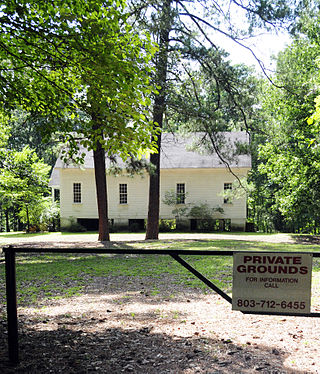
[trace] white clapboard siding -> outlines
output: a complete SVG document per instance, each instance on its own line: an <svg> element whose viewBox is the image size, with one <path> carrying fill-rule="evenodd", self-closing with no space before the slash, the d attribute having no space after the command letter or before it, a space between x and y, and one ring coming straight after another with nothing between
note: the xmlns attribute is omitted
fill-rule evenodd
<svg viewBox="0 0 320 374"><path fill-rule="evenodd" d="M246 219L246 194L239 198L233 198L231 203L225 204L223 196L224 183L231 183L236 180L235 176L229 172L217 154L205 152L200 149L192 150L193 141L191 137L184 138L178 135L166 133L162 137L161 157L160 200L160 218L167 219L175 218L172 211L174 207L163 204L163 200L167 191L175 191L178 183L185 183L186 201L187 206L205 204L212 208L223 208L223 213L216 213L216 219L231 219L235 226L244 228ZM60 189L61 225L67 224L70 219L98 219L94 171L93 153L84 148L80 150L85 154L84 163L82 167L65 162L59 157L56 162L50 181L50 187ZM128 220L141 219L147 219L148 203L149 175L144 173L144 178L137 174L135 177L107 175L108 199L108 217L121 224L128 224ZM234 173L239 177L246 176L251 168L251 157L247 154L234 154L228 162ZM249 143L248 135L244 132L219 133L225 141L221 149L232 150L238 142L245 145ZM81 183L81 203L73 203L73 183ZM119 184L127 184L127 204L120 204ZM194 136L202 141L205 134L195 133ZM118 167L125 168L122 160L116 159ZM107 167L111 166L107 158Z"/></svg>
<svg viewBox="0 0 320 374"><path fill-rule="evenodd" d="M224 186L224 183L232 183L236 178L226 169L193 169L169 169L161 171L160 218L174 218L172 211L173 207L164 204L163 200L166 192L171 190L176 191L176 187L177 183L185 183L186 193L186 203L198 205L202 203L206 203L213 208L222 207L224 210L224 214L217 213L217 218L237 218L242 219L246 217L246 197L244 196L238 199L233 199L231 204L224 204L222 195ZM147 219L148 190L149 186L149 178L146 173L143 177L136 175L134 177L118 176L107 176L108 202L109 217L117 220L134 219ZM94 170L90 169L82 170L77 168L67 169L60 169L61 209L61 219L68 219L69 217L82 218L98 218L95 188ZM81 183L81 192L82 198L81 203L73 203L73 183ZM127 184L127 196L128 200L127 204L120 204L119 193L119 184ZM244 168L236 171L238 176L245 176L249 170Z"/></svg>
<svg viewBox="0 0 320 374"><path fill-rule="evenodd" d="M110 176L107 177L108 198L109 213L109 217L116 220L133 219L145 219L147 216L147 206L148 196L149 180L147 175L142 176L138 175L133 176L135 177L117 176L118 177ZM127 204L120 204L119 187L120 184L127 184Z"/></svg>
<svg viewBox="0 0 320 374"><path fill-rule="evenodd" d="M79 168L64 168L60 170L60 213L62 221L71 218L69 217L80 218L97 218L97 206L94 173L93 169L82 170ZM81 187L82 203L73 203L73 183L81 183Z"/></svg>
<svg viewBox="0 0 320 374"><path fill-rule="evenodd" d="M231 204L224 204L224 199L222 195L224 187L224 183L232 183L237 179L226 169L169 169L161 171L161 201L163 200L166 191L176 190L176 183L185 183L186 199L186 204L190 204L199 205L206 202L212 208L216 208L220 207L224 209L224 214L216 214L217 218L246 218L246 195L239 199L233 199ZM172 209L174 208L162 203L160 213L161 218L172 218ZM234 170L238 176L246 176L249 169L242 169Z"/></svg>

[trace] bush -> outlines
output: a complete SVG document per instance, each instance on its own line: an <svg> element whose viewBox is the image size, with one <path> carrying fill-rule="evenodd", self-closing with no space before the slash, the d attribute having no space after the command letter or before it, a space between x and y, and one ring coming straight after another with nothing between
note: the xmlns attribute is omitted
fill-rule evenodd
<svg viewBox="0 0 320 374"><path fill-rule="evenodd" d="M199 205L195 205L191 208L189 213L188 216L195 219L205 220L209 221L214 219L214 216L218 213L223 213L223 209L221 207L217 207L211 208L210 207L207 203L200 203Z"/></svg>
<svg viewBox="0 0 320 374"><path fill-rule="evenodd" d="M198 225L197 225L198 230L206 232L218 231L216 223L216 220L212 219L201 219L197 221Z"/></svg>
<svg viewBox="0 0 320 374"><path fill-rule="evenodd" d="M41 231L40 227L37 225L31 225L29 229L29 233L36 233Z"/></svg>
<svg viewBox="0 0 320 374"><path fill-rule="evenodd" d="M175 220L171 219L161 219L159 222L159 232L166 232L171 231L176 229L176 224Z"/></svg>
<svg viewBox="0 0 320 374"><path fill-rule="evenodd" d="M74 218L70 218L70 221L68 225L64 226L62 231L71 232L85 232L86 230L86 228L76 221L75 220Z"/></svg>

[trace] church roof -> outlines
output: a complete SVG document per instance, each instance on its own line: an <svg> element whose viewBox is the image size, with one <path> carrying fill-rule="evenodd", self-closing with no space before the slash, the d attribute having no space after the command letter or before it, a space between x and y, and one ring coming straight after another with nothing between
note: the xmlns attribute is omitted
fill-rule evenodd
<svg viewBox="0 0 320 374"><path fill-rule="evenodd" d="M249 139L247 132L227 132L216 135L215 141L218 146L220 157L216 152L212 151L212 147L206 147L206 143L208 139L203 133L196 133L187 137L175 134L167 133L162 133L160 164L162 169L176 169L199 168L226 168L225 160L231 168L251 168L251 156L248 154L242 154L237 151L237 144L244 145L248 145ZM78 168L79 166L71 164L67 164L59 157L57 160L50 179L50 186L59 186L59 168ZM92 151L80 150L85 153L84 163L81 168L90 169L94 168L93 155ZM119 159L118 166L124 166L124 162ZM107 168L111 162L107 161Z"/></svg>

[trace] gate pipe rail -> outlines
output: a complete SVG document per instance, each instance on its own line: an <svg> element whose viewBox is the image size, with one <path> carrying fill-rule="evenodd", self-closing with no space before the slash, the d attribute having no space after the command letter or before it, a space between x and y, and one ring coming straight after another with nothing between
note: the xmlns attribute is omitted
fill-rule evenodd
<svg viewBox="0 0 320 374"><path fill-rule="evenodd" d="M10 364L17 365L19 361L18 328L17 306L16 285L16 266L15 261L16 253L53 253L51 254L60 253L95 254L108 254L147 255L168 255L179 263L227 301L232 304L232 298L200 273L182 258L180 256L184 255L199 256L232 256L236 253L247 252L245 251L192 250L150 249L96 248L92 247L88 248L53 248L15 247L11 245L3 248L5 255L6 285L7 311L8 335L8 352ZM320 317L320 313L308 313L304 314L272 312L250 312L242 311L243 314L283 315L290 316ZM320 257L320 253L314 252L303 252L311 254L314 257Z"/></svg>

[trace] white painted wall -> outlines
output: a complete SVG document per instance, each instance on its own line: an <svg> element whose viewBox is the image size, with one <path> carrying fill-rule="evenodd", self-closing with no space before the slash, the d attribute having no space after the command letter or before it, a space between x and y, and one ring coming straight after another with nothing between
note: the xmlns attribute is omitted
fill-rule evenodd
<svg viewBox="0 0 320 374"><path fill-rule="evenodd" d="M202 203L206 203L211 207L222 207L224 211L224 214L217 213L216 218L246 218L246 198L234 199L231 204L224 204L224 200L222 194L224 187L224 183L231 183L235 181L235 177L225 169L166 169L162 171L161 178L161 200L163 199L166 191L171 190L175 191L177 183L185 183L187 197L186 199L186 203L193 203L197 205ZM161 218L172 218L172 207L162 204L161 203L160 214ZM238 176L246 176L249 169L240 169L235 171Z"/></svg>
<svg viewBox="0 0 320 374"><path fill-rule="evenodd" d="M117 176L119 177L107 176L109 212L109 217L116 220L131 219L145 219L147 216L147 207L149 183L149 179L147 175L142 176L138 175L133 177ZM119 184L123 184L121 183L127 184L128 200L128 204L119 204Z"/></svg>
<svg viewBox="0 0 320 374"><path fill-rule="evenodd" d="M60 207L61 225L63 226L70 217L79 218L97 218L97 205L95 187L94 170L92 169L83 170L79 168L65 168L60 170ZM81 203L73 203L73 183L81 183L82 201Z"/></svg>
<svg viewBox="0 0 320 374"><path fill-rule="evenodd" d="M224 204L222 194L225 183L232 183L236 178L224 168L206 169L195 168L193 169L163 169L161 172L161 195L160 218L167 219L174 218L172 211L173 207L163 204L162 201L166 191L172 190L176 191L176 183L185 183L187 196L186 203L208 203L210 207L221 207L225 210L223 214L217 213L217 218L226 218L231 219L236 223L244 224L246 219L246 198L234 199L231 204ZM60 170L60 186L61 220L62 226L70 217L79 218L98 218L97 209L94 174L94 170L90 169L82 170L78 168L66 168ZM147 219L148 192L149 180L148 175L140 176L137 175L133 177L117 176L107 176L108 194L109 218L119 222L127 223L127 219ZM119 204L119 184L126 183L128 186L128 204ZM73 204L73 183L81 183L82 191L82 203ZM235 171L238 176L246 176L249 169L236 169Z"/></svg>

